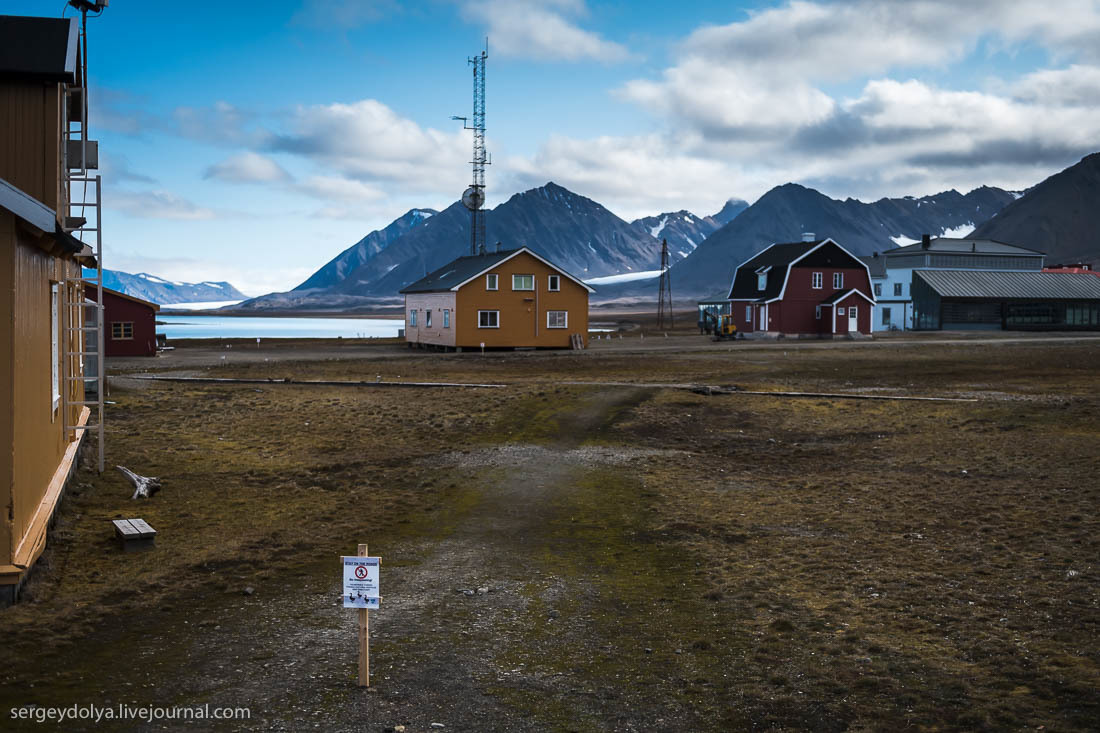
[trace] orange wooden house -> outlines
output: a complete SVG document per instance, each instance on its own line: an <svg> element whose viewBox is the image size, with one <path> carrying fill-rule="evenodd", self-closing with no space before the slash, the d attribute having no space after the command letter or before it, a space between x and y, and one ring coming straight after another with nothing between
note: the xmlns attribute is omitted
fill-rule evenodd
<svg viewBox="0 0 1100 733"><path fill-rule="evenodd" d="M406 340L411 345L440 347L458 350L476 348L570 348L587 346L589 294L595 291L580 280L524 247L517 249L460 257L401 290L405 296Z"/></svg>
<svg viewBox="0 0 1100 733"><path fill-rule="evenodd" d="M45 546L48 527L74 464L84 430L71 427L87 425L90 410L84 405L83 360L65 356L81 350L82 307L81 266L95 264L92 250L64 230L61 223L68 210L62 155L65 88L78 80L76 19L0 17L0 607L14 601L24 577Z"/></svg>

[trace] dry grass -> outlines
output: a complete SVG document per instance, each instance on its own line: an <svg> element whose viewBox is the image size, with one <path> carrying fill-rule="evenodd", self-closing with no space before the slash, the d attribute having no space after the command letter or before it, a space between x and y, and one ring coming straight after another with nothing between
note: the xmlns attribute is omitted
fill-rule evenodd
<svg viewBox="0 0 1100 733"><path fill-rule="evenodd" d="M572 729L631 727L709 729L1092 729L1100 715L1099 540L1097 345L1007 345L749 349L708 353L459 355L401 354L328 361L284 360L219 368L218 375L508 382L510 389L457 391L159 385L113 394L110 461L164 478L165 490L151 501L133 504L121 476L81 471L24 603L0 613L9 664L0 675L0 705L88 703L108 689L120 701L159 695L190 702L252 689L248 629L261 614L258 598L306 584L325 589L334 582L332 558L367 536L374 547L417 547L396 561L390 593L457 542L495 542L486 564L514 599L506 615L466 616L484 635L428 634L424 619L475 613L448 604L397 620L382 647L420 661L455 656L470 677L463 695L494 702L488 726ZM462 451L534 443L562 453L551 491L523 508L532 515L527 533L479 535L477 522L505 511L482 469L453 467ZM871 402L563 386L565 380L732 384L759 389L977 395L977 403ZM350 690L309 666L317 678L293 682L294 694L328 717L366 709ZM160 531L155 552L122 555L110 541L109 518L141 515ZM219 694L199 683L215 662L193 650L216 624L245 672L221 671ZM577 446L658 450L628 467L567 463ZM391 673L411 697L430 694L432 679L394 668ZM281 621L313 622L321 611L288 609ZM414 699L379 697L411 717ZM160 660L127 665L136 648ZM298 721L299 709L285 706L275 719ZM163 677L182 664L192 670L170 683ZM241 600L243 586L258 587L257 599ZM545 622L550 609L562 616L556 627ZM286 645L290 630L266 643ZM523 669L506 678L492 669Z"/></svg>

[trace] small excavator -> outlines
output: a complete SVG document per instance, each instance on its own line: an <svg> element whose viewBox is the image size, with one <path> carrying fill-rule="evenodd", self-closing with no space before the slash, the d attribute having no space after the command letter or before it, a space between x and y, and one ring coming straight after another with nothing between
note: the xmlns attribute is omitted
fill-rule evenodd
<svg viewBox="0 0 1100 733"><path fill-rule="evenodd" d="M737 328L733 316L729 314L718 314L707 311L704 314L705 331L713 335L713 341L734 340L738 337Z"/></svg>

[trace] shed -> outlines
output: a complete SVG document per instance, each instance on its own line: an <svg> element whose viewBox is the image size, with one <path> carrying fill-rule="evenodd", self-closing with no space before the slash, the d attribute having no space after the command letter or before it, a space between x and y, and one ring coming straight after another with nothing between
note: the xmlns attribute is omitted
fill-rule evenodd
<svg viewBox="0 0 1100 733"><path fill-rule="evenodd" d="M155 356L157 352L156 330L156 313L160 310L160 305L108 288L104 288L104 333L105 355L109 357L120 356ZM85 285L86 296L90 299L98 302L97 288L93 285Z"/></svg>
<svg viewBox="0 0 1100 733"><path fill-rule="evenodd" d="M918 270L913 273L913 299L916 328L927 330L1100 330L1100 278L1084 273L1010 272L950 270Z"/></svg>
<svg viewBox="0 0 1100 733"><path fill-rule="evenodd" d="M588 301L593 289L574 276L525 247L462 257L455 259L401 290L405 298L405 337L410 346L429 346L460 350L466 348L570 348L578 341L587 347L588 331Z"/></svg>

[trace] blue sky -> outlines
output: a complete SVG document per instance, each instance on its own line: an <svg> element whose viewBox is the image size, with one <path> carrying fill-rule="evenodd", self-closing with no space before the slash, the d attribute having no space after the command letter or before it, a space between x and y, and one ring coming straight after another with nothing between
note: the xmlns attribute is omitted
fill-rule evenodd
<svg viewBox="0 0 1100 733"><path fill-rule="evenodd" d="M490 206L549 179L602 203L625 219L685 208L702 215L715 212L729 196L753 200L775 185L795 180L832 196L870 199L990 184L1015 190L1035 183L1100 147L1100 0L1060 0L1052 5L1002 0L800 0L796 2L599 2L595 0L311 0L169 3L116 0L90 24L92 135L100 140L105 184L106 266L182 280L229 280L249 294L289 289L357 239L417 206L443 208L456 199L469 179L469 134L449 117L471 113L471 76L465 61L489 38L487 110ZM62 0L7 0L6 13L58 16Z"/></svg>

